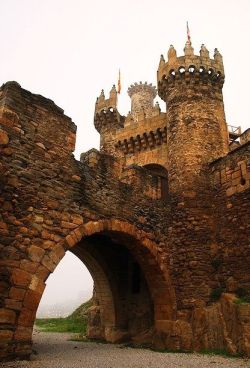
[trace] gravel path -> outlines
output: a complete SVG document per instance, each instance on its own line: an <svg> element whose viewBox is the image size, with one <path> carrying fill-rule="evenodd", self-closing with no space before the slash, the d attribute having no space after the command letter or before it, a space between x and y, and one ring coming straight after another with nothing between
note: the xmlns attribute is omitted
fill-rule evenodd
<svg viewBox="0 0 250 368"><path fill-rule="evenodd" d="M121 345L103 344L83 342L77 342L67 341L71 334L47 333L35 331L34 336L34 348L38 353L32 356L31 361L0 363L0 368L81 368L161 368L234 368L250 368L250 359L226 358L219 356L213 356L194 354L184 354L162 353L154 352L149 350L128 348Z"/></svg>

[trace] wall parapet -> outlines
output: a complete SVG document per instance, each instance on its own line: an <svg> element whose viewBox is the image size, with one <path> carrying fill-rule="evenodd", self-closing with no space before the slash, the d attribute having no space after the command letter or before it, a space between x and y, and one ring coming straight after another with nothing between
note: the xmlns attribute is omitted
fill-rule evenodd
<svg viewBox="0 0 250 368"><path fill-rule="evenodd" d="M215 161L210 164L213 174L213 182L215 186L223 188L226 192L226 196L231 196L237 193L241 193L250 188L250 142L247 143L237 148L233 151L230 151L227 156L225 156Z"/></svg>

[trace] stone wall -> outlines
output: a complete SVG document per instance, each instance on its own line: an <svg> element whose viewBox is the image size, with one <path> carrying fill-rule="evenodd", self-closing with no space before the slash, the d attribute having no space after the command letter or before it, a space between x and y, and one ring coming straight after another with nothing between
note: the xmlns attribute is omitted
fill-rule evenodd
<svg viewBox="0 0 250 368"><path fill-rule="evenodd" d="M216 259L218 264L218 270L221 276L218 280L218 287L226 288L230 291L234 291L238 288L242 288L250 291L250 285L249 264L250 260L249 243L250 236L249 207L250 193L249 189L250 167L250 144L249 142L244 145L231 152L225 157L211 163L211 167L213 174L213 180L215 188L214 199L216 205L215 218L216 244L213 249L214 259Z"/></svg>
<svg viewBox="0 0 250 368"><path fill-rule="evenodd" d="M31 349L31 333L36 310L45 286L44 282L64 255L66 250L71 248L83 238L97 232L115 232L128 234L143 245L137 246L131 251L145 268L144 274L148 274L148 283L152 283L151 290L155 290L154 303L155 317L164 315L162 306L170 303L162 300L169 297L171 285L163 274L155 280L150 280L152 274L169 273L164 265L165 272L160 270L159 259L164 263L166 252L161 241L162 226L160 217L169 211L161 201L156 202L142 193L141 186L136 187L122 182L115 176L116 164L111 156L103 155L93 168L90 155L86 155L86 163L77 162L71 153L74 145L70 143L75 134L75 125L50 101L21 89L17 83L8 83L1 88L1 219L0 223L1 241L1 304L0 308L1 338L1 357L29 356ZM163 299L162 295L164 282L167 288Z"/></svg>
<svg viewBox="0 0 250 368"><path fill-rule="evenodd" d="M150 134L150 123L161 129L167 124L169 130L168 145L163 141L156 148L148 146L144 152L125 154L115 146L118 134L126 140L124 121L115 110L95 121L101 132L104 126L109 134L108 148L101 151L92 150L82 155L80 163L73 156L76 126L52 101L24 90L14 81L1 86L0 95L0 275L0 343L2 359L30 356L32 329L37 307L45 287L45 281L68 250L74 252L89 268L95 281L98 304L90 317L89 336L98 336L113 342L125 339L164 348L172 347L189 349L224 348L231 352L249 353L248 305L243 312L235 307L234 298L238 288L248 290L250 286L249 269L249 143L213 162L214 156L208 154L216 144L217 153L224 153L214 136L220 130L213 127L208 135L202 132L203 126L197 126L199 138L193 141L188 135L189 128L184 128L184 113L175 117L174 108L170 107L168 124L164 119L165 113L145 122L144 128L126 125L129 132L135 129L133 135ZM172 182L166 197L161 195L160 177L137 165L160 163L169 170ZM141 274L141 290L137 293L132 292L134 268ZM219 288L230 293L216 303L210 295ZM178 134L186 139L176 141L174 131L169 128L173 122L183 125ZM198 155L196 168L192 162L183 166L182 159ZM194 112L197 119L199 110L195 110L194 102L183 96L184 104L192 104L190 114ZM200 143L208 136L209 140L204 148L198 154ZM223 335L212 333L218 324L223 330ZM213 111L210 123L218 122ZM229 319L230 311L234 311L234 322ZM209 98L212 86L210 84L205 99ZM240 328L234 327L237 317L240 321ZM199 94L197 86L191 94ZM228 190L233 187L237 187L233 194ZM110 132L108 126L117 124ZM218 98L221 110L221 93ZM239 184L245 188L238 190ZM194 101L200 101L200 95Z"/></svg>

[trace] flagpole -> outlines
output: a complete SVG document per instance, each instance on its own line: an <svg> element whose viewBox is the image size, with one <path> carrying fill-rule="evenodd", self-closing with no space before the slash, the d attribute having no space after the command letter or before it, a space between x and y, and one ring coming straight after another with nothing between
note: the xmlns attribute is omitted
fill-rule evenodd
<svg viewBox="0 0 250 368"><path fill-rule="evenodd" d="M118 77L117 90L117 107L118 105L118 96L120 95L121 89L121 80L120 67L119 69Z"/></svg>
<svg viewBox="0 0 250 368"><path fill-rule="evenodd" d="M118 79L117 90L118 94L120 94L121 90L121 80L120 67L119 69Z"/></svg>
<svg viewBox="0 0 250 368"><path fill-rule="evenodd" d="M187 40L191 45L191 40L190 31L188 23L188 20L186 24L187 28Z"/></svg>

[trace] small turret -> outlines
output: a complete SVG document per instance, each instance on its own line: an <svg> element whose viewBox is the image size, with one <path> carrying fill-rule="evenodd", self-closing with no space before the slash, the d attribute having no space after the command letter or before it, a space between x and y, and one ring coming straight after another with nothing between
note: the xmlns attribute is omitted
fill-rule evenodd
<svg viewBox="0 0 250 368"><path fill-rule="evenodd" d="M113 136L116 130L124 126L124 117L120 115L117 109L117 92L114 84L110 91L109 98L105 99L104 89L102 90L100 95L97 99L95 107L94 123L95 127L100 134L100 147L101 151L111 154L114 152Z"/></svg>
<svg viewBox="0 0 250 368"><path fill-rule="evenodd" d="M136 83L130 86L128 90L128 94L131 98L131 114L134 121L138 122L142 116L147 118L152 116L154 108L154 98L156 97L157 93L156 87L151 84L147 84L147 82L144 83L140 82L140 84Z"/></svg>
<svg viewBox="0 0 250 368"><path fill-rule="evenodd" d="M110 108L116 108L117 106L117 92L114 84L112 88L110 91L109 97L110 98L106 99L105 98L104 90L102 88L100 95L97 99L95 109L95 114L99 112L104 109L104 110Z"/></svg>

